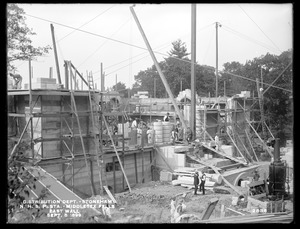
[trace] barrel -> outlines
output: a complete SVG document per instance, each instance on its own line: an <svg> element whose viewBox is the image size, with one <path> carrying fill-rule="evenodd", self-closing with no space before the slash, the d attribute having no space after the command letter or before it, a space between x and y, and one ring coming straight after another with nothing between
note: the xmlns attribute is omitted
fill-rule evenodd
<svg viewBox="0 0 300 229"><path fill-rule="evenodd" d="M137 143L137 129L136 128L132 128L130 132L129 133L130 140L129 145L136 145Z"/></svg>
<svg viewBox="0 0 300 229"><path fill-rule="evenodd" d="M163 143L163 129L162 122L160 121L156 122L153 123L153 124L155 136L155 138L154 138L156 143Z"/></svg>
<svg viewBox="0 0 300 229"><path fill-rule="evenodd" d="M172 123L168 122L162 122L163 130L163 142L167 143L170 142L172 129L173 125L172 127Z"/></svg>

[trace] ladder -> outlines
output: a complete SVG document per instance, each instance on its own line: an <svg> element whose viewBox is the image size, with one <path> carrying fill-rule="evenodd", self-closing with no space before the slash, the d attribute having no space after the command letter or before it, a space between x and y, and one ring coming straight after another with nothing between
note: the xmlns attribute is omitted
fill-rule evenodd
<svg viewBox="0 0 300 229"><path fill-rule="evenodd" d="M92 74L88 74L87 77L88 86L89 92L89 97L90 109L92 125L92 133L94 140L95 148L95 153L97 161L98 171L99 175L100 191L101 196L103 193L102 174L101 176L102 169L102 165L103 161L102 158L103 154L101 153L99 154L100 147L99 144L99 140L100 131L97 124L99 124L100 115L99 106L95 100L96 96L95 94L94 83ZM98 134L97 135L96 130L98 130Z"/></svg>

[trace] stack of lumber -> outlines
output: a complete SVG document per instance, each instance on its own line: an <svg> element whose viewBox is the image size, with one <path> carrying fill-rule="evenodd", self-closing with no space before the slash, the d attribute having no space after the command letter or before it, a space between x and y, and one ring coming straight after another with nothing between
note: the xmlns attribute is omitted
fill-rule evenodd
<svg viewBox="0 0 300 229"><path fill-rule="evenodd" d="M179 176L177 178L177 180L173 180L172 183L174 185L180 185L184 187L190 188L194 188L194 174L196 170L197 172L198 170L200 177L202 173L201 170L203 169L199 168L195 168L186 167L182 168L181 168L174 170L173 175ZM216 182L221 183L220 178L218 178L217 174L207 174L206 183L205 182L205 187L213 187L218 183Z"/></svg>
<svg viewBox="0 0 300 229"><path fill-rule="evenodd" d="M282 212L280 213L254 214L242 216L238 216L219 218L199 221L199 223L231 223L238 224L259 223L290 223L294 220L293 213L294 212Z"/></svg>

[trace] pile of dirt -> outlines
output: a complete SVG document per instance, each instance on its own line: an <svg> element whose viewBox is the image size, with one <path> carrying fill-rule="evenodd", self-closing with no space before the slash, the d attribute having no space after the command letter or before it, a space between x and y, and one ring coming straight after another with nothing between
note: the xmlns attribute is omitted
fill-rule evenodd
<svg viewBox="0 0 300 229"><path fill-rule="evenodd" d="M179 186L174 186L167 182L152 181L145 184L141 184L135 188L130 192L119 193L114 196L117 201L117 207L111 211L112 215L112 221L115 223L170 223L171 219L171 215L170 213L171 207L170 203L172 198L176 197L176 200L183 200L186 207L185 214L193 214L200 218L201 218L212 198L218 198L219 200L214 214L210 217L219 216L220 208L221 204L228 206L232 203L231 194L225 194L215 193L211 190L207 190L205 195L198 193L198 195L194 195L192 190Z"/></svg>

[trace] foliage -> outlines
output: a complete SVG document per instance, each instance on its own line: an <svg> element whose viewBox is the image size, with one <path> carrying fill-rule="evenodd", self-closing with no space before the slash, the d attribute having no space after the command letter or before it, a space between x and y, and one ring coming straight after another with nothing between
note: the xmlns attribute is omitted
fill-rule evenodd
<svg viewBox="0 0 300 229"><path fill-rule="evenodd" d="M173 47L170 52L167 53L171 56L160 62L159 65L169 85L170 89L175 97L178 95L181 89L184 90L190 88L191 82L191 68L190 59L186 56L188 56L187 49L184 42L183 43L180 39L172 43ZM166 91L165 87L154 64L152 67L138 73L135 77L136 82L135 86L139 88L139 90L148 91L151 97L161 98L168 97ZM207 96L209 92L213 92L213 85L212 83L215 77L214 73L209 66L202 66L196 65L196 90L199 95ZM154 93L154 88L156 89L156 93Z"/></svg>
<svg viewBox="0 0 300 229"><path fill-rule="evenodd" d="M169 56L174 57L181 59L182 59L190 54L188 52L187 54L187 49L185 43L183 42L179 39L176 41L172 42L173 47L169 53L168 51Z"/></svg>
<svg viewBox="0 0 300 229"><path fill-rule="evenodd" d="M26 17L24 15L25 13L23 9L19 7L15 4L7 4L7 68L9 72L16 69L13 63L16 60L26 60L35 58L37 56L41 56L45 53L48 53L50 46L42 47L35 47L32 45L32 41L30 37L31 36L36 34L32 29L28 28L25 22Z"/></svg>
<svg viewBox="0 0 300 229"><path fill-rule="evenodd" d="M271 128L272 132L283 140L287 137L291 138L292 130L293 114L292 114L290 97L292 94L285 90L289 90L292 91L292 80L293 76L292 67L287 68L284 72L283 71L292 61L292 50L288 50L278 56L267 53L266 55L247 61L244 65L237 62L225 63L223 72L221 75L222 82L226 81L227 96L232 96L244 90L250 91L253 96L253 92L256 98L258 95L256 81L257 78L261 83L261 77L263 80L263 87L260 85L258 86L263 88L263 99L265 118L268 125ZM260 113L256 112L255 120L260 120ZM270 87L268 86L275 81L274 86L281 88ZM237 76L242 76L251 80L247 80ZM253 108L259 108L257 102ZM278 77L282 72L284 73L279 77ZM283 90L279 88L287 89Z"/></svg>
<svg viewBox="0 0 300 229"><path fill-rule="evenodd" d="M8 160L7 198L8 220L12 222L15 220L26 222L29 221L29 222L36 218L40 217L43 213L39 209L32 206L32 204L26 204L25 208L20 208L26 198L30 196L29 190L35 190L37 178L33 177L30 173L30 169L25 168L28 164L27 160L25 156L30 147L27 143L21 142L17 147L15 152ZM38 200L42 199L48 194L45 188L37 199Z"/></svg>

